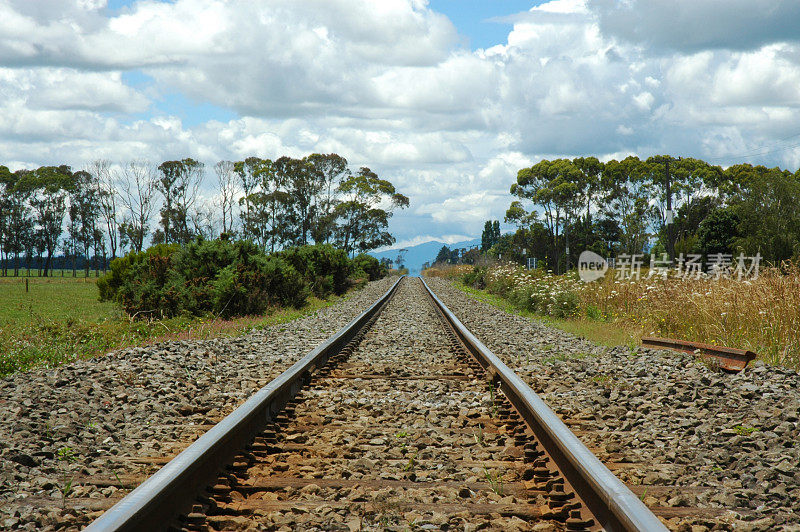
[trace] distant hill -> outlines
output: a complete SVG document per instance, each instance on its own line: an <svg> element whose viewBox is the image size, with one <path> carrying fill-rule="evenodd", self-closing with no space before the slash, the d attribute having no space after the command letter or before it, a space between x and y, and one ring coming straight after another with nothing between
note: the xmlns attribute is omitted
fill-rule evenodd
<svg viewBox="0 0 800 532"><path fill-rule="evenodd" d="M432 262L435 258L442 246L447 245L450 249L465 248L476 245L480 246L480 238L451 244L446 244L440 241L432 241L406 248L408 250L405 255L405 264L411 275L419 275L423 264L426 262ZM379 259L384 258L394 261L398 255L398 249L379 252L372 252L369 254Z"/></svg>

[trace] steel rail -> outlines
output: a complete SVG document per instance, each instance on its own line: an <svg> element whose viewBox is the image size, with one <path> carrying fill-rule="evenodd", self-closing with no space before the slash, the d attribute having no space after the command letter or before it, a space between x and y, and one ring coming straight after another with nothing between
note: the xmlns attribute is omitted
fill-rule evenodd
<svg viewBox="0 0 800 532"><path fill-rule="evenodd" d="M758 355L754 352L749 350L725 347L704 343L669 338L651 337L642 337L642 347L674 350L694 354L699 354L700 357L705 358L725 370L731 372L738 372L744 370L750 361L756 359Z"/></svg>
<svg viewBox="0 0 800 532"><path fill-rule="evenodd" d="M260 390L139 486L88 526L85 531L163 530L169 528L181 514L186 514L199 494L198 489L211 483L217 478L222 466L230 462L266 425L309 380L314 370L325 365L330 357L346 346L370 320L377 316L395 292L403 277L400 277L389 290L370 307Z"/></svg>
<svg viewBox="0 0 800 532"><path fill-rule="evenodd" d="M619 480L569 429L535 392L467 329L422 279L424 285L432 299L465 347L488 372L500 381L500 388L534 433L546 452L599 526L606 530L647 531L666 531L667 529L661 522L624 483Z"/></svg>

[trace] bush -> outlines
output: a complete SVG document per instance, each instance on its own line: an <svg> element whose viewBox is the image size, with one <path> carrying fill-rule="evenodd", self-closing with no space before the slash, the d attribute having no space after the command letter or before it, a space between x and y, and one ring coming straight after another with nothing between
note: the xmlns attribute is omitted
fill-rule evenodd
<svg viewBox="0 0 800 532"><path fill-rule="evenodd" d="M167 315L173 314L177 307L175 294L164 290L170 269L171 258L180 248L176 245L155 245L144 252L132 252L111 262L109 272L97 281L101 301L109 300L119 303L128 314L134 315L140 313Z"/></svg>
<svg viewBox="0 0 800 532"><path fill-rule="evenodd" d="M260 254L259 248L249 242L232 243L220 240L211 241L199 240L187 244L173 256L171 273L165 289L176 294L180 301L180 310L190 314L199 315L209 312L219 312L214 303L214 282L224 269L251 263L250 256Z"/></svg>
<svg viewBox="0 0 800 532"><path fill-rule="evenodd" d="M533 287L527 286L523 286L510 291L507 295L507 298L514 306L527 311L536 312L539 303L534 292Z"/></svg>
<svg viewBox="0 0 800 532"><path fill-rule="evenodd" d="M210 291L213 310L218 315L227 316L261 314L271 305L302 307L308 296L309 290L301 276L293 267L278 257L266 257L262 255L249 256L249 264L241 262L232 264L221 270L211 284Z"/></svg>
<svg viewBox="0 0 800 532"><path fill-rule="evenodd" d="M363 253L354 257L351 262L352 266L353 274L358 276L358 272L363 272L368 277L369 281L373 281L378 280L384 277L388 274L387 268L375 257Z"/></svg>
<svg viewBox="0 0 800 532"><path fill-rule="evenodd" d="M580 301L578 296L575 292L569 291L565 291L563 292L558 292L555 296L555 300L550 308L549 314L557 318L565 318L573 316L578 313L578 309Z"/></svg>
<svg viewBox="0 0 800 532"><path fill-rule="evenodd" d="M541 272L525 270L517 266L508 264L492 267L483 273L487 289L491 293L499 295L507 299L516 307L539 314L562 318L573 316L577 313L580 306L579 292L582 288L582 283L572 276L554 276ZM473 277L479 280L479 275L476 270Z"/></svg>
<svg viewBox="0 0 800 532"><path fill-rule="evenodd" d="M112 300L119 303L129 315L167 317L185 313L197 315L212 313L226 317L262 313L271 305L301 307L310 293L301 274L289 262L277 257L266 257L253 243L197 240L181 248L175 245L159 245L140 253L132 253L111 262L109 273L98 280L101 300Z"/></svg>
<svg viewBox="0 0 800 532"><path fill-rule="evenodd" d="M492 279L486 279L486 289L491 293L505 297L515 288L514 279L503 276L499 276Z"/></svg>
<svg viewBox="0 0 800 532"><path fill-rule="evenodd" d="M182 314L203 315L211 313L226 317L261 314L271 305L302 307L312 291L317 297L324 298L332 293L343 294L351 284L350 275L359 272L373 281L386 275L386 268L374 257L360 255L351 262L344 251L327 244L292 248L268 257L251 242L209 241L199 239L182 247L175 245L158 245L140 253L132 253L112 261L109 273L98 280L100 299L116 301L132 316L155 317L168 317Z"/></svg>
<svg viewBox="0 0 800 532"><path fill-rule="evenodd" d="M482 289L486 287L486 276L487 268L475 266L472 271L467 273L462 276L462 282L467 285L477 289Z"/></svg>
<svg viewBox="0 0 800 532"><path fill-rule="evenodd" d="M345 251L328 244L319 244L311 246L293 247L282 252L278 255L296 269L311 287L312 292L318 297L324 298L333 293L340 295L346 291L350 284L348 279L351 272L351 264Z"/></svg>

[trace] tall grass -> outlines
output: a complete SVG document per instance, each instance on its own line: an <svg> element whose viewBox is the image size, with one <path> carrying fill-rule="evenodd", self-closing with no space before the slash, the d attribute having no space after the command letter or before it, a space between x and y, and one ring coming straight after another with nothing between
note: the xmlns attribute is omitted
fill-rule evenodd
<svg viewBox="0 0 800 532"><path fill-rule="evenodd" d="M757 279L739 281L735 279L714 279L644 278L638 281L617 281L609 274L601 281L585 285L579 292L582 309L598 309L604 318L639 325L645 335L656 335L753 350L766 362L793 367L800 367L800 266L790 263L778 268L764 268Z"/></svg>
<svg viewBox="0 0 800 532"><path fill-rule="evenodd" d="M762 268L758 278L740 281L736 279L695 279L648 277L648 271L644 268L640 280L616 280L611 271L600 281L589 283L579 282L574 272L559 277L543 272L530 273L520 267L508 264L491 266L485 274L485 285L488 292L501 296L518 308L574 321L601 321L627 328L636 328L644 335L662 336L753 350L767 363L800 368L800 264L786 263L779 268ZM464 278L463 267L459 269L442 269L436 272L436 276Z"/></svg>
<svg viewBox="0 0 800 532"><path fill-rule="evenodd" d="M473 270L473 266L469 265L436 265L438 266L428 268L424 270L424 275L431 277L454 278L468 273Z"/></svg>

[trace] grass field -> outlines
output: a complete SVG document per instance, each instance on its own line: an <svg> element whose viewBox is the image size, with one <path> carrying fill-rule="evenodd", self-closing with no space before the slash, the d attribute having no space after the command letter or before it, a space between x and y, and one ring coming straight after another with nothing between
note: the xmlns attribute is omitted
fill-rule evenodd
<svg viewBox="0 0 800 532"><path fill-rule="evenodd" d="M200 339L241 334L249 330L290 321L332 304L346 296L322 300L311 297L303 309L275 309L262 316L237 318L229 320L208 318L186 317L147 321L132 321L113 303L98 301L95 277L0 278L0 377L16 372L39 367L53 367L81 358L88 358L102 354L110 350L168 340ZM24 285L27 278L28 292Z"/></svg>
<svg viewBox="0 0 800 532"><path fill-rule="evenodd" d="M84 278L60 277L43 278L35 277L26 278L0 277L0 329L13 324L41 320L77 320L81 319L93 321L121 317L121 312L117 310L114 304L107 302L102 303L98 301L98 294L95 277ZM26 280L28 285L28 290L26 293Z"/></svg>

